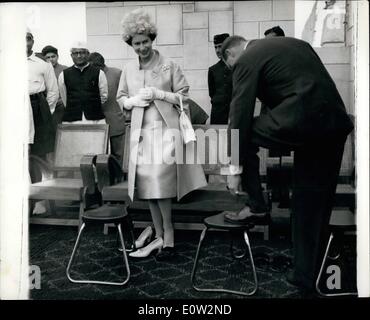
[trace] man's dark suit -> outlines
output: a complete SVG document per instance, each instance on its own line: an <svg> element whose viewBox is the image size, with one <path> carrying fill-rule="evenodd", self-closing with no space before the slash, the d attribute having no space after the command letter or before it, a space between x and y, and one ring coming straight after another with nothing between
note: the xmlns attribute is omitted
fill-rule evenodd
<svg viewBox="0 0 370 320"><path fill-rule="evenodd" d="M119 69L105 66L103 70L106 76L108 85L108 99L102 107L105 118L108 125L109 123L109 132L111 144L111 153L115 156L121 161L123 156L124 141L123 141L125 126L125 117L118 104L116 98L120 77L122 71Z"/></svg>
<svg viewBox="0 0 370 320"><path fill-rule="evenodd" d="M307 288L313 288L323 250L328 234L328 226L346 137L353 129L353 125L346 111L345 107L333 81L318 56L309 44L298 39L278 37L251 41L233 67L233 97L230 108L230 129L239 129L240 139L240 162L243 166L242 184L251 197L251 208L257 210L265 206L260 187L258 147L262 147L295 151L293 174L293 192L292 205L293 219L294 279ZM253 119L256 97L265 105L264 113Z"/></svg>
<svg viewBox="0 0 370 320"><path fill-rule="evenodd" d="M209 68L208 73L208 81L209 95L211 99L212 108L211 109L211 115L210 124L227 124L228 122L229 111L231 99L232 89L232 85L231 72L222 60L221 60Z"/></svg>

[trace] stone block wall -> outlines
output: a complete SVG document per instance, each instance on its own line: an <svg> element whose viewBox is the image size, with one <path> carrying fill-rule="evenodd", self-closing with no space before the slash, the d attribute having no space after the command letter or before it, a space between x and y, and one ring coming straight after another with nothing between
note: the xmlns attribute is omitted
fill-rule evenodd
<svg viewBox="0 0 370 320"><path fill-rule="evenodd" d="M257 1L155 1L105 2L86 2L87 41L90 51L98 51L105 57L107 65L122 69L125 63L137 57L131 48L121 40L120 32L121 28L120 22L125 14L137 8L141 7L150 14L157 25L158 35L154 43L154 47L180 65L184 71L190 85L190 97L199 104L209 113L211 108L207 83L207 72L209 67L218 61L213 46L213 38L215 34L226 32L243 36L248 39L263 38L265 30L273 26L280 25L288 36L295 36L295 0L259 0ZM348 109L353 111L351 97L353 93L349 76L352 70L350 65L351 51L348 43L344 43L342 47L335 47L315 48L333 77ZM265 174L265 152L262 152L261 173ZM256 113L260 109L257 101Z"/></svg>
<svg viewBox="0 0 370 320"><path fill-rule="evenodd" d="M91 51L97 51L103 54L108 65L120 68L128 61L136 58L133 50L122 41L120 35L120 22L125 14L139 7L143 8L152 16L158 27L158 35L154 45L161 53L177 62L184 70L191 85L190 96L210 113L210 100L208 95L207 78L207 68L218 61L214 51L213 42L213 35L221 33L239 34L249 39L262 37L265 30L278 24L285 30L287 35L294 36L294 1L290 0L276 1L150 1L110 2L86 2L87 40Z"/></svg>

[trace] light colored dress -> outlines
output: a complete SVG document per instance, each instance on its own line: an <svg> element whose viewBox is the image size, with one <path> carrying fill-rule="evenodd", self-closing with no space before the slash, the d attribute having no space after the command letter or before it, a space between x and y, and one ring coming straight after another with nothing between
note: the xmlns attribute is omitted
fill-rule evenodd
<svg viewBox="0 0 370 320"><path fill-rule="evenodd" d="M138 162L136 170L136 179L137 197L140 199L156 199L176 197L177 193L176 187L177 183L176 163L169 164L171 155L175 153L175 145L173 141L167 141L163 138L168 128L166 124L153 101L148 108L144 109L142 128L141 134L142 138L138 146ZM145 85L151 83L151 69L144 70ZM161 158L155 158L156 153ZM164 163L160 163L162 159Z"/></svg>
<svg viewBox="0 0 370 320"><path fill-rule="evenodd" d="M206 186L207 184L202 166L198 164L174 163L168 165L166 160L161 164L144 162L152 152L160 150L164 160L173 159L185 152L184 144L178 139L172 142L168 139L162 139L168 130L179 130L179 113L173 104L164 100L154 100L147 108L135 107L131 110L130 151L128 170L128 194L131 200L135 198L144 199L158 199L177 197L178 200L193 190ZM138 59L128 63L123 68L117 93L117 101L122 109L124 98L132 97L138 94L141 88L152 87L168 92L173 92L181 95L184 103L184 110L188 109L187 99L189 86L180 68L177 64L161 55L158 51L154 50L156 55L151 64L143 70L140 65Z"/></svg>

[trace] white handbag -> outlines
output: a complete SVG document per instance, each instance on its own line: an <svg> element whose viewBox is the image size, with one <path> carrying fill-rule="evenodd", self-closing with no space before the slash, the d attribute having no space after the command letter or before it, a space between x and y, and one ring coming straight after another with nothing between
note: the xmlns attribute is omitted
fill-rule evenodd
<svg viewBox="0 0 370 320"><path fill-rule="evenodd" d="M185 112L183 107L182 96L181 94L178 94L179 98L180 106L180 110L179 123L181 135L185 144L186 144L192 141L196 141L196 136L191 122L189 118Z"/></svg>

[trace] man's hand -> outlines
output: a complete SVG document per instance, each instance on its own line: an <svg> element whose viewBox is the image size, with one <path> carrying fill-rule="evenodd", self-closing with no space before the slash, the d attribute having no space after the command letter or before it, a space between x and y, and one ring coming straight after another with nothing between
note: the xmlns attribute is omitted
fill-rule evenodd
<svg viewBox="0 0 370 320"><path fill-rule="evenodd" d="M227 176L227 179L228 189L232 195L238 195L242 192L241 179L241 175L229 175L231 176Z"/></svg>

